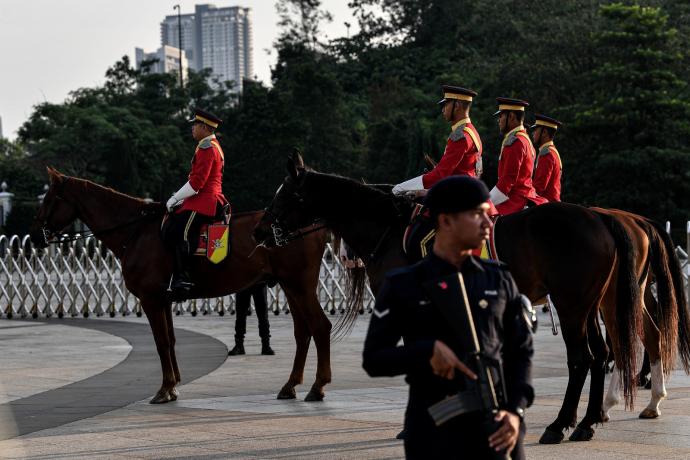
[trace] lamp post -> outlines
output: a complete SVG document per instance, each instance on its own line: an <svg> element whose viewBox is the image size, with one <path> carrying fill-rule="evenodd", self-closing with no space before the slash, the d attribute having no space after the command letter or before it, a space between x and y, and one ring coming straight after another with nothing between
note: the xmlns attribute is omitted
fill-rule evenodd
<svg viewBox="0 0 690 460"><path fill-rule="evenodd" d="M183 88L183 79L182 56L182 51L183 47L182 40L181 17L180 5L177 4L172 8L177 9L178 19L178 39L179 61L179 67L180 87Z"/></svg>

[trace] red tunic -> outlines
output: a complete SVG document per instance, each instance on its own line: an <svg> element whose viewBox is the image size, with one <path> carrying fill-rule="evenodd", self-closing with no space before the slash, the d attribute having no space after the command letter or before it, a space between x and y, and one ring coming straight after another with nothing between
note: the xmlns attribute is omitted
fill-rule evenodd
<svg viewBox="0 0 690 460"><path fill-rule="evenodd" d="M448 139L444 153L440 161L433 170L423 175L422 179L424 188L428 189L440 180L453 175L468 175L474 177L478 177L481 173L481 164L482 144L478 133L468 117L453 125L451 134Z"/></svg>
<svg viewBox="0 0 690 460"><path fill-rule="evenodd" d="M506 135L503 142L498 167L498 182L496 186L504 195L508 196L508 200L496 205L498 212L503 215L517 212L525 208L528 202L536 204L542 204L548 202L543 198L537 195L533 186L532 179L535 156L534 148L524 127L520 126Z"/></svg>
<svg viewBox="0 0 690 460"><path fill-rule="evenodd" d="M552 141L541 146L538 154L533 181L534 187L537 194L545 198L550 202L560 202L561 186L562 164L560 156Z"/></svg>
<svg viewBox="0 0 690 460"><path fill-rule="evenodd" d="M198 145L191 163L192 167L189 177L190 186L198 193L184 200L182 205L177 212L192 210L207 216L215 216L217 203L223 204L228 203L222 192L222 180L224 161L224 154L216 138L212 135L201 140Z"/></svg>

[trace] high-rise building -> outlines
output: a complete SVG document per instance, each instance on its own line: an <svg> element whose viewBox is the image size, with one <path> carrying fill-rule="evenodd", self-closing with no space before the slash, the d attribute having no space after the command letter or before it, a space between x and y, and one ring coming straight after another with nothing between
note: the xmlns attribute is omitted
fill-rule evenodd
<svg viewBox="0 0 690 460"><path fill-rule="evenodd" d="M149 69L154 73L176 73L179 77L180 59L180 49L170 46L164 45L155 52L146 53L142 48L135 48L135 59L137 69L141 68L142 61L157 60ZM185 79L187 78L188 64L185 51L183 49L181 57L183 77Z"/></svg>
<svg viewBox="0 0 690 460"><path fill-rule="evenodd" d="M199 69L196 62L195 55L195 41L196 43L195 32L196 28L195 23L195 14L185 14L180 16L180 20L182 32L182 43L190 68L195 70ZM170 46L180 49L179 39L180 37L179 33L178 20L178 15L166 16L166 17L160 25L161 31L161 42L162 46Z"/></svg>
<svg viewBox="0 0 690 460"><path fill-rule="evenodd" d="M210 4L195 5L195 14L180 15L182 34L182 46L186 53L191 68L197 71L207 68L211 68L211 79L216 78L222 81L230 80L235 82L237 91L241 89L242 81L247 78L251 78L253 74L253 53L251 15L251 9L242 7L224 7L220 8ZM166 16L161 25L161 45L179 46L178 15Z"/></svg>

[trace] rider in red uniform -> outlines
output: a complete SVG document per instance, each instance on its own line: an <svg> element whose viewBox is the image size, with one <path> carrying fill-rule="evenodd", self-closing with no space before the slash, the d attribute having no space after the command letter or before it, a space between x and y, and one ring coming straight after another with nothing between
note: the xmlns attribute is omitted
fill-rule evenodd
<svg viewBox="0 0 690 460"><path fill-rule="evenodd" d="M495 187L490 192L491 201L495 204L498 213L502 215L514 213L524 209L529 203L542 204L548 201L536 194L532 182L535 154L531 141L523 125L525 109L529 105L526 101L508 98L497 98L499 109L495 114L498 118L499 131L504 135L499 158L498 173L498 181Z"/></svg>
<svg viewBox="0 0 690 460"><path fill-rule="evenodd" d="M454 86L442 85L443 99L439 101L444 119L451 124L451 131L442 158L433 170L427 173L398 184L391 191L396 194L401 194L407 192L428 189L443 178L455 175L467 175L478 178L481 174L481 165L482 143L477 131L469 117L469 113L473 99L478 94L470 89Z"/></svg>
<svg viewBox="0 0 690 460"><path fill-rule="evenodd" d="M198 143L192 161L188 181L167 201L166 206L170 214L171 223L166 235L167 243L174 249L174 272L170 287L174 293L184 295L193 287L187 268L189 257L196 248L202 224L212 221L217 212L227 201L222 193L222 179L224 163L224 154L214 133L216 128L223 122L217 116L196 108L194 118L189 120L192 125L192 136Z"/></svg>
<svg viewBox="0 0 690 460"><path fill-rule="evenodd" d="M537 158L533 180L533 184L537 194L545 198L550 202L560 202L561 186L562 163L559 153L554 144L553 140L558 129L563 124L559 121L541 114L535 114L536 121L532 127L532 139L535 146L539 146Z"/></svg>

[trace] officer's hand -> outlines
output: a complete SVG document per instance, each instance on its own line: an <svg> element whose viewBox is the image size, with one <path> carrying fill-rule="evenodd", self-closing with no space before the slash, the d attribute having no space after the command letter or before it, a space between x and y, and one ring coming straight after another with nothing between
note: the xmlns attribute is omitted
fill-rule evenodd
<svg viewBox="0 0 690 460"><path fill-rule="evenodd" d="M402 193L406 191L401 187L402 183L396 185L392 188L391 192L396 195L402 194Z"/></svg>
<svg viewBox="0 0 690 460"><path fill-rule="evenodd" d="M517 442L519 433L520 419L518 415L504 410L500 410L494 419L501 422L499 429L489 437L489 446L497 451L505 450L508 454L512 451Z"/></svg>
<svg viewBox="0 0 690 460"><path fill-rule="evenodd" d="M434 374L450 380L454 378L456 369L460 371L468 377L476 381L477 377L476 374L469 369L465 364L460 361L452 350L444 343L437 339L434 343L433 355L430 360L430 363Z"/></svg>
<svg viewBox="0 0 690 460"><path fill-rule="evenodd" d="M166 206L168 212L173 212L173 210L178 201L174 196L170 196L172 197L167 201Z"/></svg>

